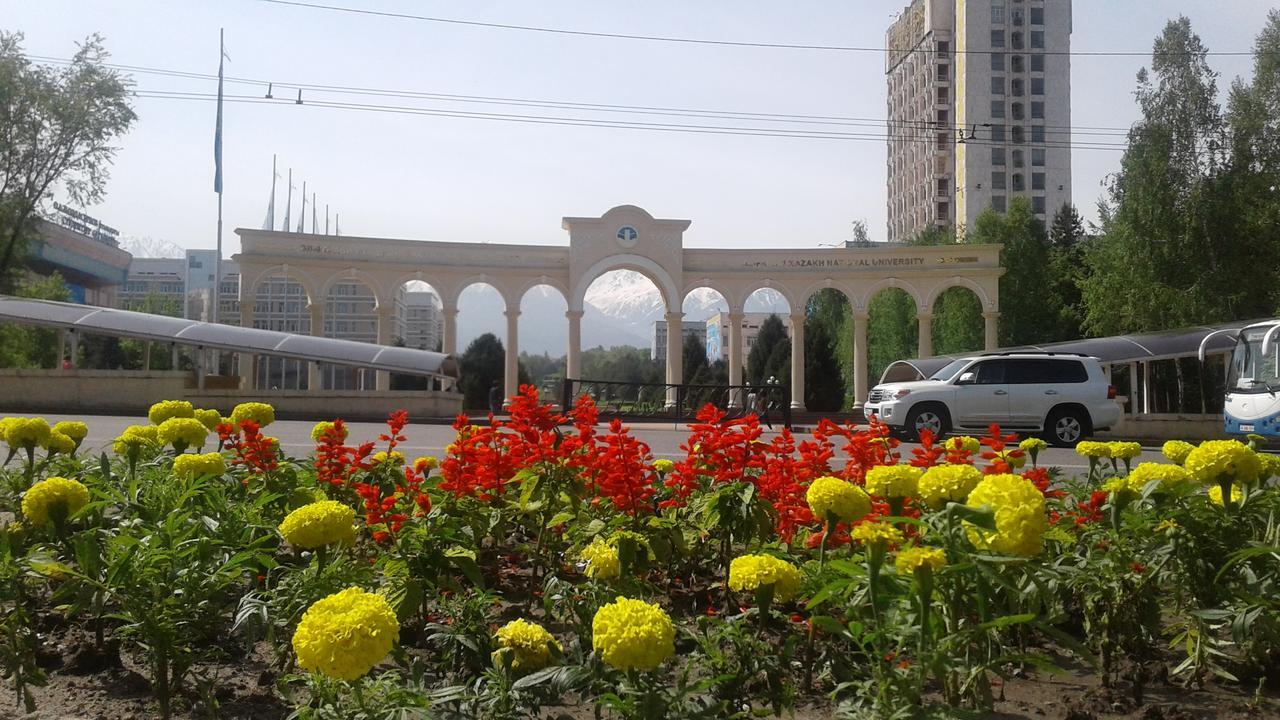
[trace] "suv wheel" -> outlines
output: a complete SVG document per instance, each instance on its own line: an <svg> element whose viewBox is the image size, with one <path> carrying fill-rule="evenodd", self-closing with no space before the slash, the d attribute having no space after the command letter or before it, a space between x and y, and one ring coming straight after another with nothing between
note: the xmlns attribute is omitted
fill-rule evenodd
<svg viewBox="0 0 1280 720"><path fill-rule="evenodd" d="M1047 419L1045 427L1047 438L1055 447L1072 447L1080 441L1084 439L1088 432L1088 422L1079 410L1071 409L1060 409L1052 412Z"/></svg>
<svg viewBox="0 0 1280 720"><path fill-rule="evenodd" d="M950 423L949 416L945 408L937 405L930 404L913 408L907 417L905 429L912 440L919 441L921 430L929 430L933 435L935 440L941 439L950 429Z"/></svg>

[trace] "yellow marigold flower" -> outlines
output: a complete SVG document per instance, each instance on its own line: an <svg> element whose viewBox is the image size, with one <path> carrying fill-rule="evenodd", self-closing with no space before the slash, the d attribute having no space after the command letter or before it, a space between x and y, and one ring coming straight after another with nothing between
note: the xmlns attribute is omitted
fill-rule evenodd
<svg viewBox="0 0 1280 720"><path fill-rule="evenodd" d="M415 459L413 465L416 472L424 474L429 472L439 466L439 462L437 458L433 456L422 456Z"/></svg>
<svg viewBox="0 0 1280 720"><path fill-rule="evenodd" d="M1188 454L1184 462L1184 466L1196 480L1204 484L1214 484L1226 479L1239 484L1251 484L1257 481L1262 470L1262 464L1257 454L1246 445L1235 440L1210 440L1202 443Z"/></svg>
<svg viewBox="0 0 1280 720"><path fill-rule="evenodd" d="M158 426L170 418L195 418L195 410L191 402L180 400L167 400L153 404L148 411L148 418L151 423Z"/></svg>
<svg viewBox="0 0 1280 720"><path fill-rule="evenodd" d="M258 424L260 428L271 424L275 419L275 410L270 404L258 402L239 403L233 410L232 416L233 424L238 426L241 421L250 420Z"/></svg>
<svg viewBox="0 0 1280 720"><path fill-rule="evenodd" d="M1154 480L1160 482L1157 492L1164 492L1173 491L1190 483L1192 478L1189 472L1177 465L1147 462L1140 464L1131 471L1129 478L1138 492Z"/></svg>
<svg viewBox="0 0 1280 720"><path fill-rule="evenodd" d="M41 417L28 418L24 417L13 417L5 424L5 441L12 448L33 449L46 443L52 430L46 420Z"/></svg>
<svg viewBox="0 0 1280 720"><path fill-rule="evenodd" d="M1140 444L1136 442L1110 442L1110 457L1119 460L1126 460L1138 457L1142 452L1142 448Z"/></svg>
<svg viewBox="0 0 1280 720"><path fill-rule="evenodd" d="M1196 447L1190 443L1179 440L1171 440L1164 443L1162 447L1162 452L1164 456L1172 462L1181 465L1184 463L1187 456Z"/></svg>
<svg viewBox="0 0 1280 720"><path fill-rule="evenodd" d="M801 579L799 571L790 563L771 555L753 554L736 557L730 564L728 581L730 589L737 591L754 591L762 587L772 585L774 589L774 599L782 603L794 598L800 587Z"/></svg>
<svg viewBox="0 0 1280 720"><path fill-rule="evenodd" d="M975 454L979 452L981 448L981 444L979 440L970 436L958 436L947 439L943 445L949 450L964 450L971 454Z"/></svg>
<svg viewBox="0 0 1280 720"><path fill-rule="evenodd" d="M904 498L911 497L917 494L919 480L922 474L921 469L908 465L888 465L873 467L866 472L865 489L868 494L882 498Z"/></svg>
<svg viewBox="0 0 1280 720"><path fill-rule="evenodd" d="M850 522L862 518L871 511L870 498L863 489L842 479L831 476L823 476L813 480L806 492L807 502L814 516L824 522L833 517L838 521Z"/></svg>
<svg viewBox="0 0 1280 720"><path fill-rule="evenodd" d="M291 512L279 526L280 534L295 548L310 549L337 543L346 544L354 543L356 529L354 525L355 513L354 509L338 501L324 500L305 505Z"/></svg>
<svg viewBox="0 0 1280 720"><path fill-rule="evenodd" d="M8 423L14 418L6 416L7 417L0 417L0 441L7 444L6 433L5 429Z"/></svg>
<svg viewBox="0 0 1280 720"><path fill-rule="evenodd" d="M335 428L335 423L331 421L322 421L315 424L311 432L311 436L314 441L318 443L323 441L326 434ZM349 431L344 425L338 439L339 442L344 442L347 438Z"/></svg>
<svg viewBox="0 0 1280 720"><path fill-rule="evenodd" d="M1280 456L1272 453L1259 452L1255 452L1262 466L1259 476L1260 481L1268 478L1280 475Z"/></svg>
<svg viewBox="0 0 1280 720"><path fill-rule="evenodd" d="M69 517L86 505L90 499L88 489L78 481L60 477L50 477L33 485L25 494L21 504L23 515L34 525L43 525L53 519Z"/></svg>
<svg viewBox="0 0 1280 720"><path fill-rule="evenodd" d="M393 466L399 466L404 464L405 458L403 454L399 451L393 451L389 454L385 451L379 451L371 456L369 460L371 466L377 467L382 465L389 460Z"/></svg>
<svg viewBox="0 0 1280 720"><path fill-rule="evenodd" d="M398 639L399 627L395 613L383 596L352 587L319 600L307 609L292 639L299 666L310 672L317 672L332 678L351 681L360 678L386 657Z"/></svg>
<svg viewBox="0 0 1280 720"><path fill-rule="evenodd" d="M899 574L906 575L913 574L920 569L926 567L932 570L938 570L947 565L946 552L939 548L921 547L917 546L900 551L895 560L895 566Z"/></svg>
<svg viewBox="0 0 1280 720"><path fill-rule="evenodd" d="M855 526L850 533L852 539L868 546L885 546L899 543L903 541L903 534L895 527L887 523L877 521L873 522L864 522Z"/></svg>
<svg viewBox="0 0 1280 720"><path fill-rule="evenodd" d="M1076 445L1076 452L1081 456L1093 458L1112 458L1112 448L1110 443L1095 441L1082 441Z"/></svg>
<svg viewBox="0 0 1280 720"><path fill-rule="evenodd" d="M183 454L176 457L173 464L173 472L176 476L185 478L202 477L207 475L218 476L222 475L226 469L225 461L221 454L216 452L201 454Z"/></svg>
<svg viewBox="0 0 1280 720"><path fill-rule="evenodd" d="M497 630L495 634L499 647L510 650L512 654L511 667L513 671L523 674L543 669L552 663L553 655L561 650L561 646L551 634L540 625L522 619L518 619L508 623Z"/></svg>
<svg viewBox="0 0 1280 720"><path fill-rule="evenodd" d="M620 573L620 561L616 547L597 537L579 553L579 557L586 565L584 572L588 577L597 580L608 580L618 577Z"/></svg>
<svg viewBox="0 0 1280 720"><path fill-rule="evenodd" d="M78 444L70 437L60 432L53 430L43 445L50 455L59 454L70 455L74 453Z"/></svg>
<svg viewBox="0 0 1280 720"><path fill-rule="evenodd" d="M223 418L218 410L210 409L198 409L194 411L194 417L211 432L215 432L219 424L223 423Z"/></svg>
<svg viewBox="0 0 1280 720"><path fill-rule="evenodd" d="M160 445L171 445L179 452L188 447L203 447L209 432L199 420L187 417L175 417L164 421L158 426L157 438Z"/></svg>
<svg viewBox="0 0 1280 720"><path fill-rule="evenodd" d="M1011 555L1034 556L1042 549L1043 535L1048 526L1043 495L1030 480L1011 474L987 475L975 488L967 500L967 505L972 508L990 507L994 512L996 529L988 530L966 522L968 538L975 547Z"/></svg>
<svg viewBox="0 0 1280 720"><path fill-rule="evenodd" d="M127 427L124 432L113 441L113 451L116 455L125 456L139 452L145 447L158 444L158 428L154 426L131 425Z"/></svg>
<svg viewBox="0 0 1280 720"><path fill-rule="evenodd" d="M1102 485L1100 489L1105 492L1118 494L1127 498L1140 494L1143 486L1134 482L1131 475L1127 477L1114 477L1109 479Z"/></svg>
<svg viewBox="0 0 1280 720"><path fill-rule="evenodd" d="M1211 502L1219 506L1224 506L1222 489L1220 485L1213 485L1208 488L1208 496ZM1243 499L1243 494L1239 485L1232 484L1231 489L1231 498L1234 503L1238 505Z"/></svg>
<svg viewBox="0 0 1280 720"><path fill-rule="evenodd" d="M1025 466L1026 460L1025 456L1014 456L1009 448L1001 451L995 451L993 461L1002 460L1012 469L1019 469Z"/></svg>
<svg viewBox="0 0 1280 720"><path fill-rule="evenodd" d="M595 615L592 624L593 648L606 664L621 670L652 670L673 654L675 631L670 616L656 605L619 596L615 601L600 608Z"/></svg>
<svg viewBox="0 0 1280 720"><path fill-rule="evenodd" d="M62 421L57 423L52 427L52 431L60 433L68 437L75 442L77 446L84 440L88 433L89 429L86 423L77 421Z"/></svg>
<svg viewBox="0 0 1280 720"><path fill-rule="evenodd" d="M1044 451L1047 447L1047 442L1041 438L1035 437L1029 437L1019 442L1019 449L1029 454Z"/></svg>
<svg viewBox="0 0 1280 720"><path fill-rule="evenodd" d="M981 480L983 476L981 471L970 465L938 465L925 470L918 484L919 497L935 509L943 507L947 502L964 502L972 490Z"/></svg>
<svg viewBox="0 0 1280 720"><path fill-rule="evenodd" d="M653 467L655 471L664 475L670 473L674 468L674 463L672 460L663 458L664 459L658 459L653 462Z"/></svg>

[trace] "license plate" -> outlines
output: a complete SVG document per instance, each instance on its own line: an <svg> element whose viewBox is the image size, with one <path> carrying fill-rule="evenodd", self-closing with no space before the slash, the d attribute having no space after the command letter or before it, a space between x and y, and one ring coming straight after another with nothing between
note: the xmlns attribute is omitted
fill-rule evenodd
<svg viewBox="0 0 1280 720"><path fill-rule="evenodd" d="M1253 432L1255 428L1254 424L1242 424L1239 426L1241 432Z"/></svg>

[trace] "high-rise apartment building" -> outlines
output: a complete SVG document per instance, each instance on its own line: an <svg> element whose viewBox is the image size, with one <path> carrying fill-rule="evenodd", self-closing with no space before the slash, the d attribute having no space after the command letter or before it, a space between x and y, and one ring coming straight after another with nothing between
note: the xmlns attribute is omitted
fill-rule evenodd
<svg viewBox="0 0 1280 720"><path fill-rule="evenodd" d="M914 0L887 31L888 137L888 240L900 242L929 227L968 226L988 207L1004 213L1013 197L1027 196L1035 214L1048 222L1056 211L1071 198L1070 70L1071 0Z"/></svg>

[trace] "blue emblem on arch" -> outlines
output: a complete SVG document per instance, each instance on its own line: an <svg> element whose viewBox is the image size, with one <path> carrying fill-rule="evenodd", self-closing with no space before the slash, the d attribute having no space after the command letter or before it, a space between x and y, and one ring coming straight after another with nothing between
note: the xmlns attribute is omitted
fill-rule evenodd
<svg viewBox="0 0 1280 720"><path fill-rule="evenodd" d="M618 231L616 237L621 241L627 243L632 243L636 241L638 234L634 228L630 226L623 226Z"/></svg>

